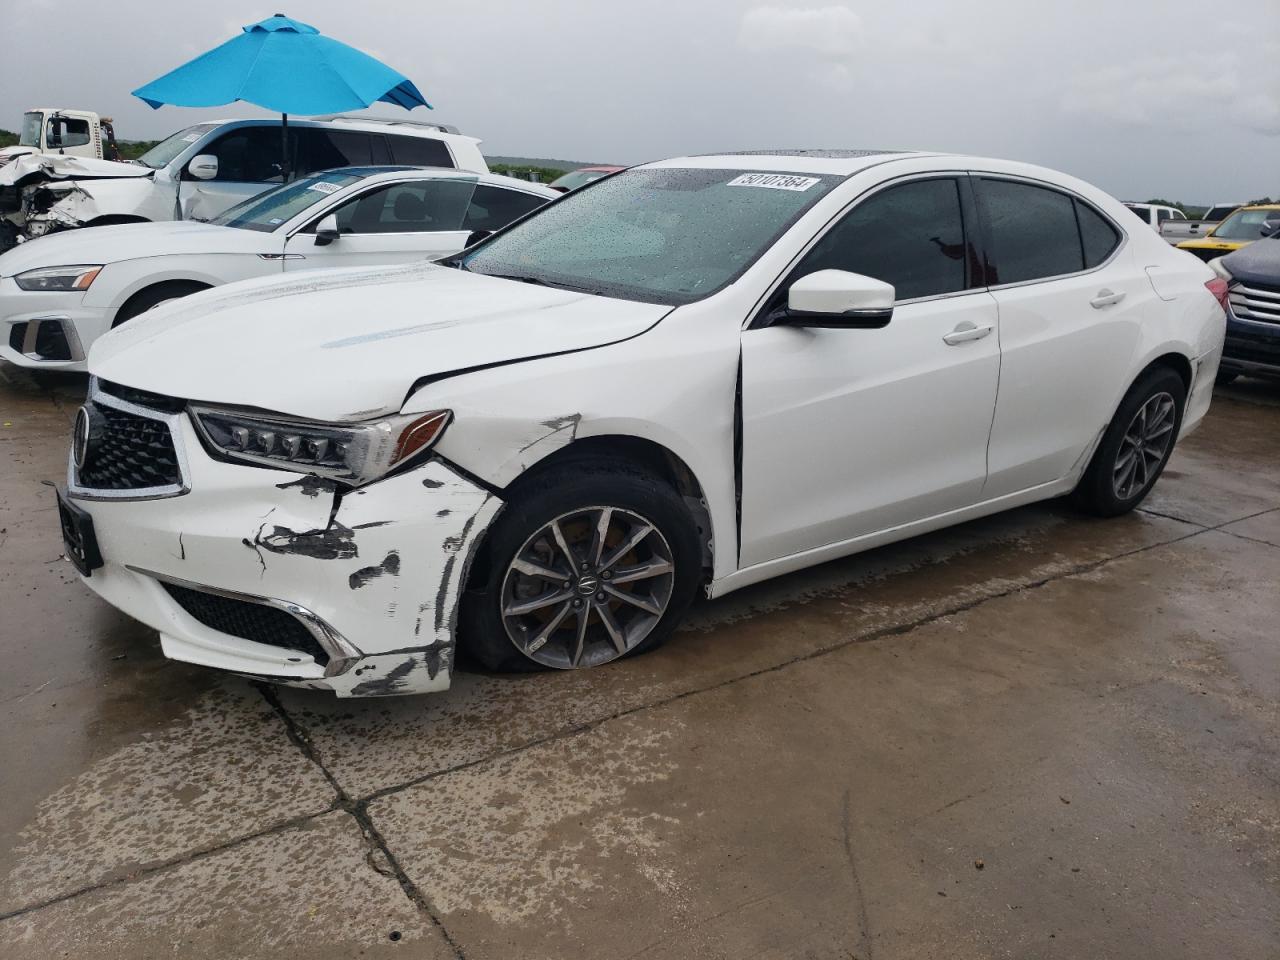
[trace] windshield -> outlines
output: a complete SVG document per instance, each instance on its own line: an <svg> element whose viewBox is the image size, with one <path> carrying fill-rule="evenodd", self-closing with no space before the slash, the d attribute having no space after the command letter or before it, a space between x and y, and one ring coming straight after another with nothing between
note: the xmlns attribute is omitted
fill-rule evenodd
<svg viewBox="0 0 1280 960"><path fill-rule="evenodd" d="M181 130L162 141L138 158L136 162L153 169L163 168L189 147L219 125L215 123L203 123Z"/></svg>
<svg viewBox="0 0 1280 960"><path fill-rule="evenodd" d="M209 221L213 224L262 232L271 232L309 208L361 178L356 175L339 171L329 171L280 186L241 202Z"/></svg>
<svg viewBox="0 0 1280 960"><path fill-rule="evenodd" d="M38 112L28 112L23 114L23 123L18 145L39 148L42 120L42 114Z"/></svg>
<svg viewBox="0 0 1280 960"><path fill-rule="evenodd" d="M1230 240L1257 240L1263 236L1262 229L1268 220L1280 220L1280 207L1271 209L1249 209L1239 210L1216 227L1212 234L1215 238Z"/></svg>
<svg viewBox="0 0 1280 960"><path fill-rule="evenodd" d="M621 298L670 305L685 304L707 297L737 278L814 203L840 181L840 177L732 170L644 168L626 171L580 191L572 192L486 243L459 262L468 270Z"/></svg>
<svg viewBox="0 0 1280 960"><path fill-rule="evenodd" d="M554 188L561 188L565 190L572 190L608 175L610 171L585 171L579 170L567 174L553 181L550 186Z"/></svg>

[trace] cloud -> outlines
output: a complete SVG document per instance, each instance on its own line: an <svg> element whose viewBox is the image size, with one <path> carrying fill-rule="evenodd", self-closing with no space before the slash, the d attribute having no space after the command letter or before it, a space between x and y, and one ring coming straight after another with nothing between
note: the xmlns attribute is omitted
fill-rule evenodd
<svg viewBox="0 0 1280 960"><path fill-rule="evenodd" d="M1069 81L1060 105L1069 113L1103 118L1120 124L1188 131L1223 122L1268 135L1280 135L1280 77L1267 77L1266 67L1243 75L1234 64L1241 58L1233 57L1231 62L1194 62L1188 58L1152 57L1117 66L1109 66L1078 74ZM1267 64L1266 58L1244 57L1246 63Z"/></svg>
<svg viewBox="0 0 1280 960"><path fill-rule="evenodd" d="M748 50L757 51L790 47L812 50L828 58L839 58L852 55L861 48L864 37L864 25L857 13L845 6L834 5L804 9L780 6L758 6L747 11L742 18L739 31L739 43Z"/></svg>

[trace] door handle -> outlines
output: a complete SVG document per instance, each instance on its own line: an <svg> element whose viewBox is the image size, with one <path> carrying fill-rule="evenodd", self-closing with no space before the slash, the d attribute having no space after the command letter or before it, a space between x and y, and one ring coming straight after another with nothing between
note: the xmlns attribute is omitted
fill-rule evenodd
<svg viewBox="0 0 1280 960"><path fill-rule="evenodd" d="M942 339L948 345L958 345L962 343L979 340L990 334L993 329L993 325L978 326L967 320L958 325L954 330L944 335Z"/></svg>
<svg viewBox="0 0 1280 960"><path fill-rule="evenodd" d="M1124 299L1126 295L1124 292L1117 293L1107 288L1103 288L1090 302L1091 306L1097 309L1118 303Z"/></svg>

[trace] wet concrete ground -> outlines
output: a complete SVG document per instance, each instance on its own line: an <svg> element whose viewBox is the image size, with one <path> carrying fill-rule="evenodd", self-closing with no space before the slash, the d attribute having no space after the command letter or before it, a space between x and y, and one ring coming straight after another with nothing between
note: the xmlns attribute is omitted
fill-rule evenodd
<svg viewBox="0 0 1280 960"><path fill-rule="evenodd" d="M107 607L79 584L61 551L50 481L62 480L70 420L84 387L75 377L36 380L0 362L0 779L0 955L9 958L275 957L660 958L1190 957L1277 958L1280 941L1280 388L1249 380L1220 393L1203 428L1182 446L1142 512L1110 521L1088 520L1055 503L1025 509L772 582L697 608L690 625L660 652L595 672L508 677L461 674L447 695L356 702L262 686L162 660L154 633Z"/></svg>

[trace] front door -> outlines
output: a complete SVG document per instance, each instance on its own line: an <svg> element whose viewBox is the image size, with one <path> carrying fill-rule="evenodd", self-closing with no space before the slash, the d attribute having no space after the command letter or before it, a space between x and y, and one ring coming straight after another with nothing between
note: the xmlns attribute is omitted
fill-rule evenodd
<svg viewBox="0 0 1280 960"><path fill-rule="evenodd" d="M978 283L975 254L967 236L961 177L916 179L886 187L860 202L818 241L782 286L767 311L783 304L788 283L818 270L836 267L893 283L898 302L889 325L881 329L818 329L779 325L746 330L742 338L742 543L740 565L745 567L835 544L968 506L979 500L986 476L986 450L995 403L1000 360L995 300Z"/></svg>
<svg viewBox="0 0 1280 960"><path fill-rule="evenodd" d="M179 186L179 206L181 219L209 220L238 203L281 183L282 150L280 126L251 126L233 129L200 148L200 154L218 157L217 175L208 181L194 178L185 168L178 172Z"/></svg>
<svg viewBox="0 0 1280 960"><path fill-rule="evenodd" d="M397 181L379 186L318 216L287 241L285 269L294 270L333 266L389 264L444 256L463 249L468 235L463 223L476 185L472 179L439 179L431 180ZM316 227L331 214L336 220L340 236L328 243L317 243Z"/></svg>

